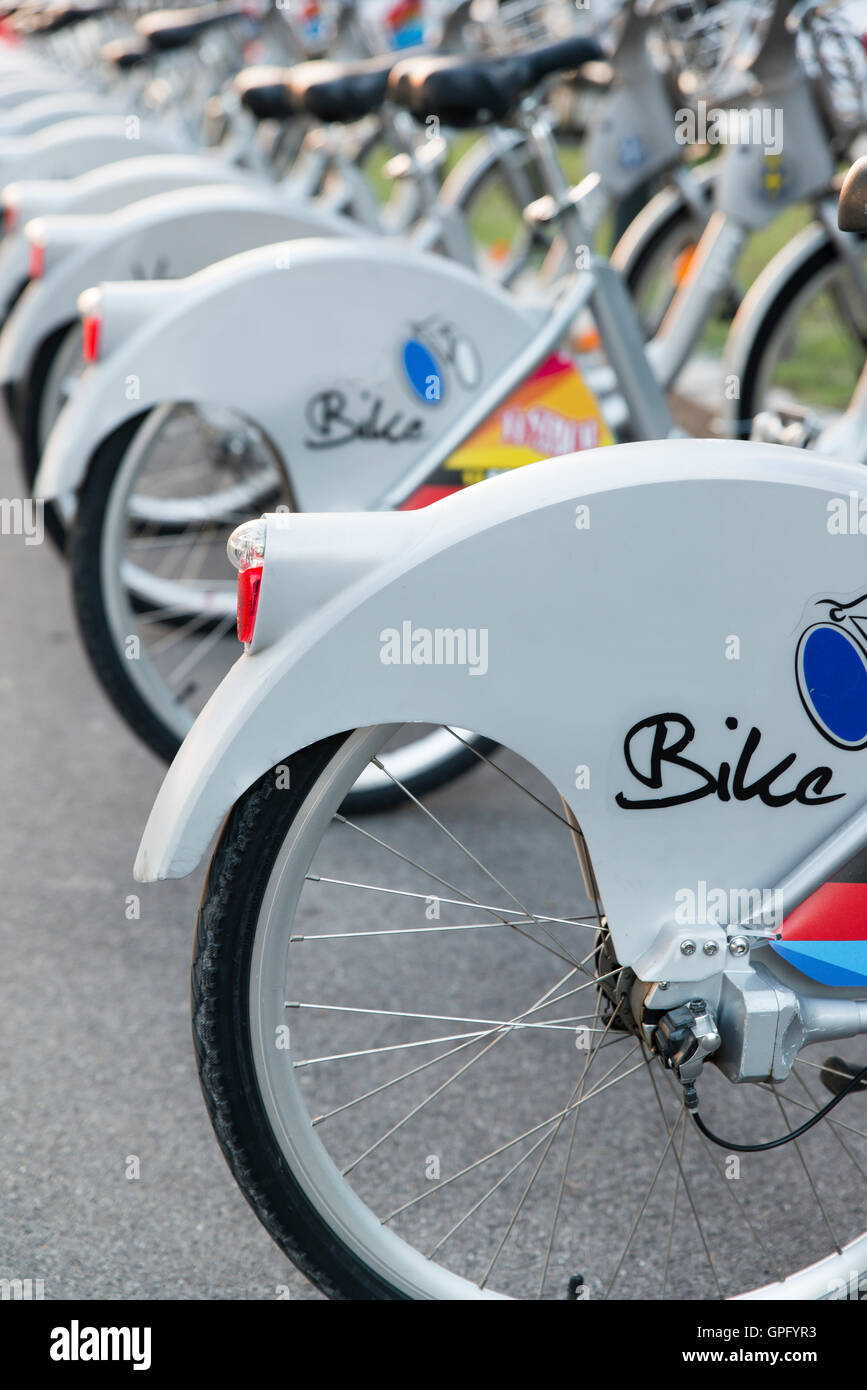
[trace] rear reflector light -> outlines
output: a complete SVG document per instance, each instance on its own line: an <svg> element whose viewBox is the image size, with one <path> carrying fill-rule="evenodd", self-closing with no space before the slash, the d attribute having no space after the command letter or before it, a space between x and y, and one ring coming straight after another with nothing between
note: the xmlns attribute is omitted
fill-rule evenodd
<svg viewBox="0 0 867 1390"><path fill-rule="evenodd" d="M88 316L83 321L83 352L84 360L89 364L97 363L100 359L102 320L95 316Z"/></svg>
<svg viewBox="0 0 867 1390"><path fill-rule="evenodd" d="M34 242L30 245L28 272L30 280L38 280L43 277L45 269L45 260L46 256L45 247L42 243Z"/></svg>
<svg viewBox="0 0 867 1390"><path fill-rule="evenodd" d="M239 573L238 584L237 625L239 640L246 644L252 642L255 629L263 572L267 528L264 520L247 522L235 530L228 541L227 550L230 559Z"/></svg>
<svg viewBox="0 0 867 1390"><path fill-rule="evenodd" d="M237 627L239 640L246 644L253 642L263 570L261 565L239 572L238 590Z"/></svg>
<svg viewBox="0 0 867 1390"><path fill-rule="evenodd" d="M18 231L20 224L20 209L17 204L7 203L4 208L3 213L3 230L6 235L11 235Z"/></svg>

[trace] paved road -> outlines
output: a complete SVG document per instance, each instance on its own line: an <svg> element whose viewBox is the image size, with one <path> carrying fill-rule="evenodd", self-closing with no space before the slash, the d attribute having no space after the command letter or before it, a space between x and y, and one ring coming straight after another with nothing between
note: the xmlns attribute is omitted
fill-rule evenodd
<svg viewBox="0 0 867 1390"><path fill-rule="evenodd" d="M188 981L191 932L200 883L192 880L148 893L130 880L137 840L164 770L126 731L91 677L74 632L64 567L49 544L28 548L20 538L0 537L0 642L0 751L3 793L0 805L0 1024L4 1061L0 1089L0 1277L44 1279L46 1298L268 1299L285 1284L295 1299L319 1296L279 1253L241 1197L217 1149L199 1092L189 1033ZM4 431L0 445L0 497L15 497L20 490L10 441ZM127 895L141 893L141 920L126 920ZM140 1158L141 1179L124 1176L129 1155Z"/></svg>

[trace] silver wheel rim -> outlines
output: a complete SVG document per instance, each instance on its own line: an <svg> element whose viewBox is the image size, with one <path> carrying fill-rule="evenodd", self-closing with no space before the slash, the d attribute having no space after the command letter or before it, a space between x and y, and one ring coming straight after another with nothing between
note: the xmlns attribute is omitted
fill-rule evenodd
<svg viewBox="0 0 867 1390"><path fill-rule="evenodd" d="M295 1041L285 1050L274 1047L275 1032L307 1008L333 1007L296 1000L291 1011L286 1008L299 967L293 969L293 952L314 948L308 935L298 936L296 914L314 858L349 785L356 781L366 762L390 738L391 729L358 730L343 745L302 805L278 854L261 905L252 954L249 987L249 1009L252 1054L260 1093L276 1142L309 1200L351 1251L392 1286L415 1298L461 1298L498 1296L486 1282L482 1288L462 1272L430 1258L384 1224L344 1177L321 1136L333 1115L310 1107L311 1091L305 1094L298 1078L308 1081L314 1061L296 1051ZM831 1289L867 1267L867 1236L865 1232L839 1244L839 1249L792 1272L780 1271L780 1278L747 1286L747 1291L726 1288L711 1296L765 1299L821 1299L835 1296ZM670 1166L680 1145L675 1171L683 1160L683 1137L675 1139L676 1125L669 1134ZM388 982L395 993L393 1008L399 1011L411 1005L401 995L397 971ZM790 1108L799 1104L795 1090L785 1101L793 1124L803 1119L807 1105L800 1112ZM327 934L336 923L319 915L315 935ZM619 1297L616 1286L622 1261L606 1296ZM867 1132L849 1127L846 1140L854 1133L867 1142ZM685 1168L680 1208L687 1207ZM605 1087L588 1091L583 1098L589 1101ZM313 876L313 883L341 883ZM296 1023L290 1022L290 1036L297 1036ZM337 1059L363 1055L336 1053ZM336 1058L325 1056L317 1061L332 1063ZM647 1159L649 1173L657 1154ZM811 1083L817 1073L805 1071ZM348 1169L354 1174L359 1170L354 1162ZM635 1207L630 1193L629 1215ZM321 1117L314 1125L312 1113Z"/></svg>

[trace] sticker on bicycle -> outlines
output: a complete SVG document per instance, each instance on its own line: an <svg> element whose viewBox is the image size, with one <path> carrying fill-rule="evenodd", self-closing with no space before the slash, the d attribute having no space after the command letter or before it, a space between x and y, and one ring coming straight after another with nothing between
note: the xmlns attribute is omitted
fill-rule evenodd
<svg viewBox="0 0 867 1390"><path fill-rule="evenodd" d="M596 400L570 358L555 352L480 426L415 494L404 505L404 510L416 509L500 473L543 460L611 444L613 440Z"/></svg>
<svg viewBox="0 0 867 1390"><path fill-rule="evenodd" d="M402 49L420 44L424 41L425 26L423 6L420 0L400 0L386 12L386 26L390 36L390 46L395 49Z"/></svg>
<svg viewBox="0 0 867 1390"><path fill-rule="evenodd" d="M810 625L800 636L796 656L796 673L799 694L803 705L813 724L827 741L844 750L858 750L867 746L867 593L847 603L829 598L819 600L816 607L825 611L821 620Z"/></svg>

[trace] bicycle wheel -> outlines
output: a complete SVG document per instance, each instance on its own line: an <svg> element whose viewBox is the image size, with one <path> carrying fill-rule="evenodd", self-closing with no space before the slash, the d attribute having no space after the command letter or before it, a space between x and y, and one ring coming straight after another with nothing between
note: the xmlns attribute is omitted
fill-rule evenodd
<svg viewBox="0 0 867 1390"><path fill-rule="evenodd" d="M762 287L757 281L756 294L744 302L744 340L734 367L741 387L735 428L738 438L749 438L755 416L763 410L800 415L821 427L833 423L847 408L867 356L867 310L853 282L851 272L824 231L813 232L810 253L793 261L786 274L779 279L777 292L753 323L749 321L753 303Z"/></svg>
<svg viewBox="0 0 867 1390"><path fill-rule="evenodd" d="M68 553L77 623L90 661L106 693L131 729L159 756L170 761L209 697L241 652L236 636L236 580L226 557L226 540L235 526L266 509L292 505L291 487L282 463L259 430L233 414L171 404L128 422L104 441L95 454L80 495ZM473 753L434 728L394 742L387 755L402 780L420 795L476 766ZM387 808L397 800L393 781L383 772L371 766L352 792L349 804L355 813Z"/></svg>
<svg viewBox="0 0 867 1390"><path fill-rule="evenodd" d="M253 784L227 817L199 908L192 974L193 1033L204 1097L224 1155L247 1200L279 1246L328 1296L363 1298L565 1297L579 1289L593 1298L829 1297L867 1262L864 1222L867 1133L856 1104L794 1145L744 1159L733 1182L730 1162L688 1122L679 1086L653 1055L629 1011L601 908L582 885L574 829L553 789L528 765L501 751L462 794L445 792L427 809L407 798L407 814L364 828L336 813L350 787L393 732L382 726L334 736L297 754ZM701 1077L702 1108L717 1129L749 1140L779 1135L819 1106L811 1052L805 1052L785 1084L734 1086L710 1066Z"/></svg>
<svg viewBox="0 0 867 1390"><path fill-rule="evenodd" d="M524 209L546 192L526 144L505 144L499 149L496 142L491 149L485 140L465 148L465 142L460 142L457 148L467 162L463 168L459 158L451 176L455 184L454 203L464 215L477 256L480 270L504 287L512 286L523 277L537 275L557 233L542 226L529 226L524 217ZM582 170L581 144L575 137L562 132L557 138L559 160L569 179L577 182ZM448 197L452 196L448 179L443 192Z"/></svg>
<svg viewBox="0 0 867 1390"><path fill-rule="evenodd" d="M674 189L665 189L648 204L625 232L612 253L611 261L623 274L648 339L655 335L680 285L685 277L706 224ZM703 189L710 203L712 185L708 180Z"/></svg>

